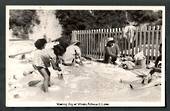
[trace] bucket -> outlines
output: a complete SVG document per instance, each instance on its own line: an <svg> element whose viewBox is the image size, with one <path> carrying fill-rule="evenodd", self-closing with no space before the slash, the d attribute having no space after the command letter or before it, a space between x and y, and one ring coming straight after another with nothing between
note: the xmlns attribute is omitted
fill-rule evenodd
<svg viewBox="0 0 170 111"><path fill-rule="evenodd" d="M143 60L137 60L137 64L135 65L137 65L141 68L146 68L146 59L141 59Z"/></svg>

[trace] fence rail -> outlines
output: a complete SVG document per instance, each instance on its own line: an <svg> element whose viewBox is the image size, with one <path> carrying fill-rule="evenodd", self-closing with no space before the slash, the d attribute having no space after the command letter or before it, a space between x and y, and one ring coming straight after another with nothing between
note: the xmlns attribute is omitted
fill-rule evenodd
<svg viewBox="0 0 170 111"><path fill-rule="evenodd" d="M147 26L147 28L143 29L140 27L136 27L136 29L134 32L134 36L133 38L132 35L130 35L125 38L124 35L124 28L120 28L104 29L87 30L83 30L73 31L72 34L72 41L78 40L81 42L81 46L80 47L82 51L82 55L85 56L92 57L98 59L103 59L104 57L105 50L105 46L107 42L107 38L110 37L112 37L117 41L120 48L121 55L129 55L133 56L139 52L143 50L144 54L147 58L147 60L153 60L157 57L159 56L159 44L163 43L162 42L162 30L161 26ZM132 37L132 40L130 43L130 38Z"/></svg>

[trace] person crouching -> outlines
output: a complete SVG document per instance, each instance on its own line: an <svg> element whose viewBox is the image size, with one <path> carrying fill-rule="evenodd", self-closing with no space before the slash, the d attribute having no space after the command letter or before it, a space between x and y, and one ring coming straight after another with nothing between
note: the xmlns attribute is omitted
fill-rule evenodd
<svg viewBox="0 0 170 111"><path fill-rule="evenodd" d="M106 45L105 50L105 55L104 62L107 63L111 63L115 64L115 60L116 62L118 55L119 57L119 47L115 41L116 40L109 40Z"/></svg>
<svg viewBox="0 0 170 111"><path fill-rule="evenodd" d="M62 57L66 50L66 48L59 44L57 45L56 45L53 47L54 53L56 56L56 61L51 61L52 66L54 70L58 70L59 72L58 77L59 79L63 79L62 69L60 68L59 64L62 64L62 60L61 57L62 59L61 55Z"/></svg>

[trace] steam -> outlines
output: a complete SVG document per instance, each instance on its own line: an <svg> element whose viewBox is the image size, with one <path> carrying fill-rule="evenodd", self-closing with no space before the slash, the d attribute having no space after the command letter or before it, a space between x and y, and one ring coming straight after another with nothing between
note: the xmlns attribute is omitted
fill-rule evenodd
<svg viewBox="0 0 170 111"><path fill-rule="evenodd" d="M44 37L49 41L51 41L61 37L62 31L62 27L59 23L59 21L55 16L55 10L37 10L37 15L40 22L41 23L37 25L37 24L33 27L32 31L34 32L30 34L29 33L29 38L35 40L39 39L40 38L44 38Z"/></svg>

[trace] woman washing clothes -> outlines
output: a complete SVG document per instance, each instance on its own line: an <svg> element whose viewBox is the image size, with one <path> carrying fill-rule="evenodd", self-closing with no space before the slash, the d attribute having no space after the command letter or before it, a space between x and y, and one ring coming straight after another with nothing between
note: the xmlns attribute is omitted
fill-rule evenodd
<svg viewBox="0 0 170 111"><path fill-rule="evenodd" d="M110 63L117 64L115 62L117 59L118 56L119 58L120 54L118 53L120 53L118 44L116 42L113 38L108 38L108 41L105 48L105 53L104 62L106 63Z"/></svg>

